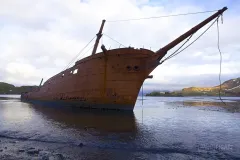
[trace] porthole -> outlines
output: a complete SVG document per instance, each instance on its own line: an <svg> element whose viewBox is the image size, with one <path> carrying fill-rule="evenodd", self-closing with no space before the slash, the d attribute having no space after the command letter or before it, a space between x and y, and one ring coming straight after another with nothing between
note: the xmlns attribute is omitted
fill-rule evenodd
<svg viewBox="0 0 240 160"><path fill-rule="evenodd" d="M128 66L126 67L129 72L131 70L131 66Z"/></svg>
<svg viewBox="0 0 240 160"><path fill-rule="evenodd" d="M134 66L134 70L138 71L139 70L139 66Z"/></svg>

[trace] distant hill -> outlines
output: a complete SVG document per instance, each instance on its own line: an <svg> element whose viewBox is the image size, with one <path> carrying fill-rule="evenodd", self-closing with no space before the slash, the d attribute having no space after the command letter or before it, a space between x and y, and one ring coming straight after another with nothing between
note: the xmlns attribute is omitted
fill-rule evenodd
<svg viewBox="0 0 240 160"><path fill-rule="evenodd" d="M209 95L211 96L218 95L219 90L220 86L216 86L212 87L194 87L186 88L182 89L182 94L187 96L188 95ZM237 79L231 79L222 83L221 88L222 90L221 94L224 95L229 95L236 96L240 95L240 78L235 78Z"/></svg>
<svg viewBox="0 0 240 160"><path fill-rule="evenodd" d="M14 85L3 82L0 82L0 94L21 94L22 92L26 92L32 90L32 89L38 87L36 86L25 86L15 87Z"/></svg>
<svg viewBox="0 0 240 160"><path fill-rule="evenodd" d="M161 93L163 92L153 92L149 94L146 95L149 96L204 96L202 95L209 96L218 96L220 86L215 86L211 87L194 87L184 88L180 91L170 92ZM233 79L231 79L222 83L221 88L222 89L221 94L223 96L240 96L240 76L239 78Z"/></svg>
<svg viewBox="0 0 240 160"><path fill-rule="evenodd" d="M223 83L222 85L224 88L225 92L227 92L240 93L240 78L236 78L238 79L232 79Z"/></svg>

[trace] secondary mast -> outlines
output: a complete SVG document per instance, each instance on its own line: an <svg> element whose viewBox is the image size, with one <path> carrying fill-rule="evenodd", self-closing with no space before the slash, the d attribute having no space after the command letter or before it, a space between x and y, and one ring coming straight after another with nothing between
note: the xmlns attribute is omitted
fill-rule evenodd
<svg viewBox="0 0 240 160"><path fill-rule="evenodd" d="M96 34L97 36L94 46L92 53L93 56L96 52L99 42L99 41L102 36L102 32L104 25L104 24L106 20L102 20L102 22L99 32Z"/></svg>

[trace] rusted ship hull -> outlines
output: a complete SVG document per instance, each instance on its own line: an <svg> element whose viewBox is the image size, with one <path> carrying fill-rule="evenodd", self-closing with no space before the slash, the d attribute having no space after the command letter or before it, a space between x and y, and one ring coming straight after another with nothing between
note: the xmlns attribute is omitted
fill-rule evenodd
<svg viewBox="0 0 240 160"><path fill-rule="evenodd" d="M83 108L97 108L106 109L129 110L133 110L138 94L142 84L149 74L158 64L155 58L150 57L155 53L151 51L144 49L122 48L109 51L106 53L99 53L76 62L74 66L54 76L45 82L44 85L34 91L22 94L22 100L34 103L42 103L57 106L67 106Z"/></svg>
<svg viewBox="0 0 240 160"><path fill-rule="evenodd" d="M148 75L159 65L159 61L166 55L168 51L184 40L190 37L201 28L211 21L216 18L215 23L219 17L228 8L224 7L216 13L206 19L156 52L144 49L122 48L112 50L108 50L102 45L102 53L95 54L98 46L99 41L102 35L102 32L105 21L104 19L102 23L92 52L92 55L76 62L74 66L59 73L48 80L41 86L30 92L22 93L21 97L22 101L26 101L36 103L41 103L59 106L63 106L83 108L96 108L107 109L128 110L132 111L134 107L139 91L145 79L149 77Z"/></svg>

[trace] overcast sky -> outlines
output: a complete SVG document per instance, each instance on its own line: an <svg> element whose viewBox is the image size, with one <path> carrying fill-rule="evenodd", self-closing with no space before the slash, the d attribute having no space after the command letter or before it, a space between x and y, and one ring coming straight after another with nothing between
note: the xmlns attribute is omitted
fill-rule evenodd
<svg viewBox="0 0 240 160"><path fill-rule="evenodd" d="M220 9L226 5L229 9L223 14L223 24L219 23L220 31L220 46L223 54L222 73L222 80L240 77L240 57L239 53L240 49L240 16L239 12L240 8L240 3L235 0L214 0L210 1L204 0L199 1L155 0L45 0L37 1L35 0L0 0L0 81L11 83L17 85L39 85L41 78L47 79L59 72L66 66L91 39L98 32L102 19L113 20L148 17ZM219 54L217 48L217 29L215 24L206 34L190 47L179 55L173 58L161 65L151 73L155 78L145 81L144 85L148 88L169 89L177 89L189 86L205 86L218 85L219 63ZM155 51L162 47L178 36L192 27L213 13L202 14L176 17L124 22L106 23L104 30L105 33L126 46L131 46L137 48L146 48ZM103 36L102 41L107 48L118 48L119 44L111 40L107 37ZM82 58L90 55L90 50L79 57ZM197 37L204 29L193 37ZM92 47L92 42L89 47Z"/></svg>

